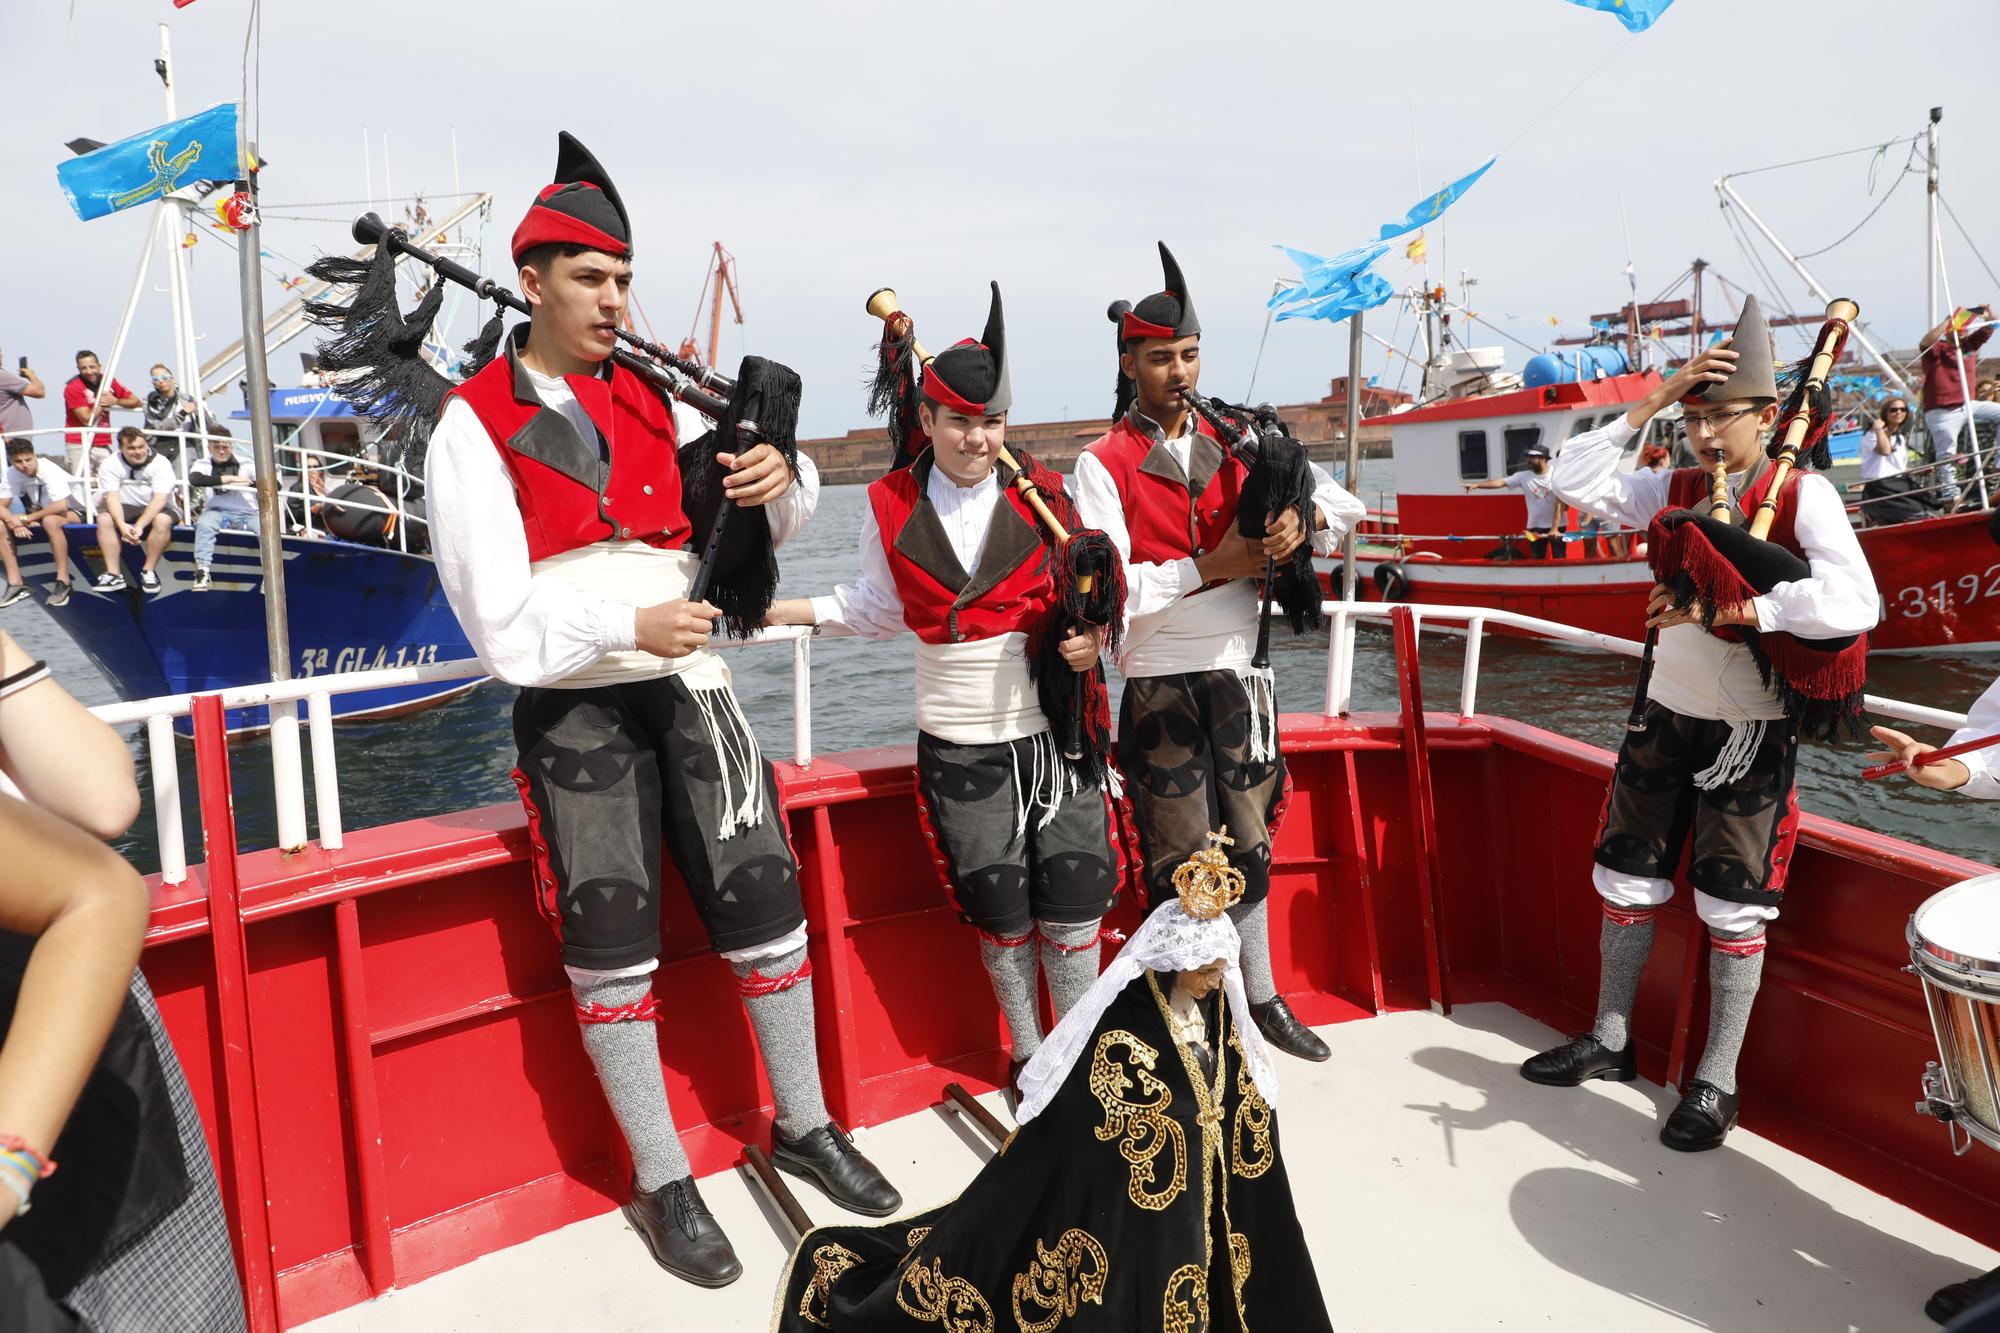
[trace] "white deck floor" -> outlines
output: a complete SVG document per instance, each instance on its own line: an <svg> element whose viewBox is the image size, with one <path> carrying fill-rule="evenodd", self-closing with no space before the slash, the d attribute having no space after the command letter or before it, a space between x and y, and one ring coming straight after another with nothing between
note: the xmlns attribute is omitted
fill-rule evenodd
<svg viewBox="0 0 2000 1333"><path fill-rule="evenodd" d="M1557 1035L1503 1005L1469 1005L1449 1019L1413 1012L1321 1029L1335 1056L1324 1066L1283 1059L1280 1112L1287 1164L1334 1324L1347 1333L1492 1329L1659 1330L1692 1328L1767 1333L1932 1329L1921 1304L1936 1286L2000 1264L1999 1255L1784 1149L1739 1130L1722 1151L1688 1157L1661 1148L1654 1134L1673 1096L1649 1083L1549 1090L1521 1081L1514 1066ZM702 1292L659 1271L616 1213L583 1222L305 1326L314 1333L669 1330L710 1333L766 1329L786 1250L748 1177L732 1171L702 1181L704 1196L736 1245L747 1272L732 1288ZM856 1134L861 1146L904 1190L913 1211L952 1196L986 1157L983 1140L935 1109ZM848 1219L814 1190L801 1187L798 1197L817 1222Z"/></svg>

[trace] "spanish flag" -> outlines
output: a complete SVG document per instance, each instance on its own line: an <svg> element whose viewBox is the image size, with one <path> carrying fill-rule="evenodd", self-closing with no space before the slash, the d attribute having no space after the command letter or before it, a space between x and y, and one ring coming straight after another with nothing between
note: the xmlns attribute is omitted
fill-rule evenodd
<svg viewBox="0 0 2000 1333"><path fill-rule="evenodd" d="M1406 258L1412 262L1423 262L1427 257L1427 245L1424 233L1420 230L1406 247Z"/></svg>

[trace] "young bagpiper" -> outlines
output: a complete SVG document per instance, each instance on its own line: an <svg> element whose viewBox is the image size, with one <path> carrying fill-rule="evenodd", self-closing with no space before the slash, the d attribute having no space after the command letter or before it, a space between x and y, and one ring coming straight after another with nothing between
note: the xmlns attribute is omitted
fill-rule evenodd
<svg viewBox="0 0 2000 1333"><path fill-rule="evenodd" d="M1557 1087L1637 1077L1629 1023L1658 908L1674 894L1673 875L1691 835L1690 881L1697 915L1709 931L1710 1024L1701 1062L1659 1134L1666 1147L1693 1152L1718 1147L1737 1120L1736 1063L1762 973L1766 926L1778 916L1799 819L1793 782L1799 732L1746 642L1730 642L1704 629L1701 604L1675 611L1668 589L1659 586L1651 599L1648 625L1660 631L1645 705L1621 747L1595 850L1592 882L1603 901L1599 1010L1592 1030L1522 1064L1524 1078ZM1763 502L1776 473L1762 441L1780 414L1767 327L1753 296L1747 300L1732 340L1701 353L1625 415L1561 444L1551 474L1560 500L1626 528L1643 531L1665 509L1704 506L1718 462L1726 471L1728 496L1743 525ZM1810 564L1810 575L1737 605L1714 607L1713 624L1825 641L1864 634L1878 622L1878 594L1838 493L1822 476L1792 471L1778 496L1769 539ZM1700 467L1664 473L1622 467L1627 444L1650 418L1677 401Z"/></svg>
<svg viewBox="0 0 2000 1333"><path fill-rule="evenodd" d="M741 1264L698 1193L668 1108L654 1023L662 1000L652 985L660 944L661 851L673 859L710 937L736 975L777 1101L774 1158L780 1167L815 1180L838 1204L875 1217L895 1211L901 1198L830 1118L821 1096L803 908L773 775L735 701L728 670L705 647L717 608L686 599L694 568L669 405L645 380L608 360L627 301L631 250L628 218L617 191L590 153L564 133L553 183L542 189L511 239L532 321L509 336L503 354L453 391L428 445L426 504L439 579L482 662L495 676L522 687L512 715L520 760L513 776L527 808L538 902L558 933L584 1042L632 1154L635 1176L625 1213L662 1267L696 1284L719 1287L741 1275ZM764 508L776 542L795 534L816 505L817 476L802 458L796 480L781 453L762 443L740 456L721 455L737 505Z"/></svg>
<svg viewBox="0 0 2000 1333"><path fill-rule="evenodd" d="M915 633L918 808L941 876L964 920L979 933L980 952L1009 1031L1011 1084L1041 1042L1038 972L1045 977L1057 1020L1099 975L1099 926L1115 895L1120 872L1104 782L1065 757L1029 673L1029 644L1056 606L1055 558L1031 508L999 463L1011 399L1000 293L995 283L984 334L947 348L922 370L919 421L930 448L871 485L860 537L861 578L824 596L778 602L771 622L844 629L873 639ZM1063 628L1057 648L1069 673L1095 672L1103 631L1081 625ZM1050 486L1049 501L1064 505L1059 486Z"/></svg>
<svg viewBox="0 0 2000 1333"><path fill-rule="evenodd" d="M1261 1030L1273 1046L1304 1058L1324 1061L1330 1052L1278 996L1271 962L1266 901L1270 887L1271 835L1288 791L1269 669L1251 666L1259 612L1258 582L1269 556L1282 564L1305 541L1327 556L1366 508L1315 466L1313 514L1290 509L1270 517L1261 543L1237 535L1237 500L1249 470L1188 407L1181 394L1199 384L1201 329L1178 266L1162 242L1164 288L1124 312L1119 324L1119 394L1113 427L1080 455L1073 479L1081 519L1108 534L1126 561L1127 632L1116 664L1125 681L1119 724L1119 755L1139 839L1150 906L1170 899L1173 870L1205 845L1209 830L1226 825L1235 842L1227 856L1247 880L1243 901L1230 911L1241 937L1243 978Z"/></svg>

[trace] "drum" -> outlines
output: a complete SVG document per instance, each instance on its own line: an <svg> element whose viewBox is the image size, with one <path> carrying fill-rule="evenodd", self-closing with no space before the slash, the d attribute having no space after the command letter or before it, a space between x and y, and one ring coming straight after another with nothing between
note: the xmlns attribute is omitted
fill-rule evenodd
<svg viewBox="0 0 2000 1333"><path fill-rule="evenodd" d="M1941 1060L1928 1065L1918 1110L1950 1125L1954 1152L1964 1154L1974 1139L2000 1151L2000 873L1990 873L1946 888L1925 901L1911 917L1906 933L1913 972L1921 981ZM1959 1129L1969 1136L1960 1144Z"/></svg>

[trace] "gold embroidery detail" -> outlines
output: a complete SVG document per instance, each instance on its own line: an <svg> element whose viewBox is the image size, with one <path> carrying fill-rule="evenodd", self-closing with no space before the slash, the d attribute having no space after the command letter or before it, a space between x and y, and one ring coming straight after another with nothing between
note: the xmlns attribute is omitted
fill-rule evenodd
<svg viewBox="0 0 2000 1333"><path fill-rule="evenodd" d="M1103 1034L1096 1045L1089 1076L1089 1087L1103 1108L1106 1121L1094 1131L1099 1142L1119 1141L1120 1155L1131 1165L1128 1195L1138 1207L1158 1212L1170 1206L1186 1186L1187 1147L1182 1126L1166 1114L1174 1099L1168 1086L1152 1072L1157 1065L1158 1051L1129 1032L1115 1029ZM1171 1145L1172 1177L1159 1192L1148 1192L1157 1181L1157 1157ZM1128 1052L1124 1059L1114 1059L1110 1053L1121 1046ZM1136 1089L1142 1100L1129 1096Z"/></svg>
<svg viewBox="0 0 2000 1333"><path fill-rule="evenodd" d="M1236 1081L1240 1100L1233 1119L1231 1139L1231 1159L1234 1174L1246 1179L1257 1179L1267 1172L1276 1158L1271 1143L1272 1110L1258 1090L1236 1037L1232 1032L1230 1042L1236 1050L1238 1065Z"/></svg>
<svg viewBox="0 0 2000 1333"><path fill-rule="evenodd" d="M1108 1257L1103 1246L1085 1230L1070 1228L1051 1249L1036 1240L1036 1257L1025 1272L1016 1276L1012 1288L1013 1314L1022 1333L1051 1333L1067 1318L1074 1317L1081 1303L1101 1304L1108 1275Z"/></svg>
<svg viewBox="0 0 2000 1333"><path fill-rule="evenodd" d="M1177 1269L1170 1277L1163 1297L1162 1333L1195 1333L1207 1330L1209 1316L1207 1279L1201 1266L1190 1264Z"/></svg>
<svg viewBox="0 0 2000 1333"><path fill-rule="evenodd" d="M1229 1236L1229 1256L1236 1299L1240 1312L1244 1302L1244 1288L1251 1274L1251 1257L1249 1240L1245 1234L1232 1232Z"/></svg>
<svg viewBox="0 0 2000 1333"><path fill-rule="evenodd" d="M836 1242L819 1246L812 1255L814 1270L810 1283L803 1294L798 1311L801 1318L812 1324L827 1328L826 1318L832 1285L841 1275L862 1263L861 1256Z"/></svg>
<svg viewBox="0 0 2000 1333"><path fill-rule="evenodd" d="M991 1308L983 1296L963 1278L943 1274L941 1259L934 1259L928 1267L912 1264L905 1269L897 1291L897 1304L904 1312L921 1321L940 1324L945 1333L994 1333L995 1321Z"/></svg>
<svg viewBox="0 0 2000 1333"><path fill-rule="evenodd" d="M926 1226L913 1228L906 1234L906 1246L908 1250L914 1251L930 1233L931 1228Z"/></svg>

